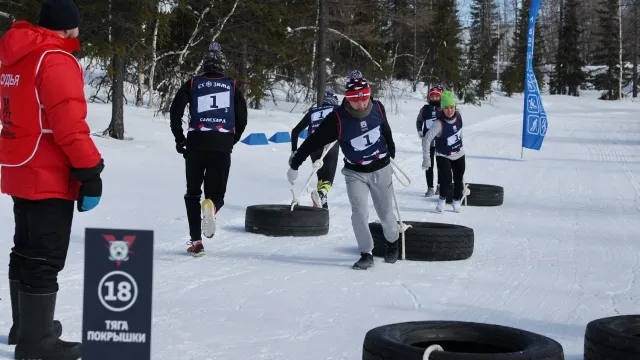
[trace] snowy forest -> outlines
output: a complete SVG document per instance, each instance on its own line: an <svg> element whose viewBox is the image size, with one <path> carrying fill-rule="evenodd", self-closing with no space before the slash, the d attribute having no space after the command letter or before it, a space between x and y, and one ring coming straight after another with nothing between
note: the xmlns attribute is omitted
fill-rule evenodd
<svg viewBox="0 0 640 360"><path fill-rule="evenodd" d="M212 39L219 42L228 61L227 74L236 78L252 109L260 109L271 98L274 87L287 83L287 101L313 104L328 85L341 94L344 76L352 69L360 69L373 85L373 94L402 81L410 86L406 91L416 91L416 83L439 84L453 91L463 102L480 105L496 90L508 95L523 93L528 21L530 0L161 0L76 0L84 19L79 32L83 51L77 54L86 70L101 74L90 79L91 85L103 91L87 95L90 101L113 104L112 122L107 135L123 139L123 107L127 102L124 93L135 93L135 106L145 106L166 114L177 89L188 77L199 72L203 54ZM534 62L538 82L546 93L579 96L582 89L601 90L601 101L638 96L638 59L640 55L640 0L544 0L537 19ZM0 0L0 32L6 31L13 21L24 20L37 23L41 0Z"/></svg>

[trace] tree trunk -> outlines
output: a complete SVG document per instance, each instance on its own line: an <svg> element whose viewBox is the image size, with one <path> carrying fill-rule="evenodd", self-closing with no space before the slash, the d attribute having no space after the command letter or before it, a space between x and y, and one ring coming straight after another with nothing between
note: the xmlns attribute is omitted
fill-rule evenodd
<svg viewBox="0 0 640 360"><path fill-rule="evenodd" d="M640 35L640 26L637 21L638 17L640 14L640 2L635 2L633 9L634 18L636 21L634 24L634 32L635 36L633 36L634 41L633 48L633 55L632 53L633 61L633 70L632 89L633 93L632 94L633 98L638 98L638 61L639 55L640 41L638 38Z"/></svg>
<svg viewBox="0 0 640 360"><path fill-rule="evenodd" d="M414 0L414 5L413 34L413 39L414 51L413 55L412 78L412 91L415 92L417 91L417 81L418 83L417 74L417 56L418 58L417 49L417 2L418 1Z"/></svg>
<svg viewBox="0 0 640 360"><path fill-rule="evenodd" d="M116 139L123 140L124 138L124 81L126 68L125 66L126 60L125 55L116 53L113 57L113 69L112 114L111 121L107 129L103 134Z"/></svg>
<svg viewBox="0 0 640 360"><path fill-rule="evenodd" d="M327 53L326 55L327 29L327 0L319 0L319 7L320 13L319 20L318 43L318 49L317 53L318 59L317 64L317 69L318 73L317 78L317 106L321 105L325 94L326 86L326 80L327 76L326 71L326 61Z"/></svg>
<svg viewBox="0 0 640 360"><path fill-rule="evenodd" d="M633 77L632 81L633 81L632 89L633 93L632 97L637 98L638 96L638 55L639 57L638 50L638 39L636 38L635 42L633 58Z"/></svg>
<svg viewBox="0 0 640 360"><path fill-rule="evenodd" d="M245 98L248 92L248 85L247 87L248 79L248 65L249 61L248 56L248 42L246 38L243 38L242 43L242 60L240 66L240 74L243 80L241 86L241 90Z"/></svg>
<svg viewBox="0 0 640 360"><path fill-rule="evenodd" d="M143 106L143 96L144 78L143 63L140 59L138 62L138 81L136 95L136 101L135 106L139 107Z"/></svg>

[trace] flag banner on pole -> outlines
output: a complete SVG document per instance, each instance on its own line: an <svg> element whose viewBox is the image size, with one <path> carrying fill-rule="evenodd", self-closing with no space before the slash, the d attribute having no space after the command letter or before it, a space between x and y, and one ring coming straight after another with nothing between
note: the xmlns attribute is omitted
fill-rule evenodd
<svg viewBox="0 0 640 360"><path fill-rule="evenodd" d="M540 150L548 127L548 119L543 104L537 81L534 73L533 60L535 29L535 25L538 12L541 4L541 0L532 0L530 9L530 13L528 27L528 37L524 100L523 128L522 137L522 147L535 150Z"/></svg>

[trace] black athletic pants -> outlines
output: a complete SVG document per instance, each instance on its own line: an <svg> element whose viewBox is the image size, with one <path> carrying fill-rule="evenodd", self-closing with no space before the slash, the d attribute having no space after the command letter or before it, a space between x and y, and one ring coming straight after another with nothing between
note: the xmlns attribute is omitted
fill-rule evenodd
<svg viewBox="0 0 640 360"><path fill-rule="evenodd" d="M440 185L440 199L445 199L449 189L453 177L454 188L453 195L453 200L458 201L462 199L463 185L463 177L465 170L465 155L456 160L450 160L441 156L436 156L437 161L439 180L441 176Z"/></svg>
<svg viewBox="0 0 640 360"><path fill-rule="evenodd" d="M434 171L433 171L436 164L434 161L435 149L435 147L430 147L430 157L431 167L425 171L428 187L429 188L433 188L434 186ZM438 173L437 184L440 184L440 169L438 166Z"/></svg>
<svg viewBox="0 0 640 360"><path fill-rule="evenodd" d="M338 161L339 151L339 146L337 142L328 152L323 159L323 166L318 170L317 175L318 181L328 181L333 184L335 176ZM323 148L321 148L310 155L313 162L317 160L322 156Z"/></svg>
<svg viewBox="0 0 640 360"><path fill-rule="evenodd" d="M231 162L231 154L222 152L210 151L187 150L185 158L186 168L186 178L187 190L184 196L190 231L191 240L196 241L201 240L201 203L202 187L204 187L204 195L205 199L209 199L214 203L216 214L223 207L229 173Z"/></svg>
<svg viewBox="0 0 640 360"><path fill-rule="evenodd" d="M29 200L13 197L14 207L13 207L15 222L14 246L10 255L9 270L9 280L20 280L20 291L32 294L50 294L58 291L59 287L57 280L58 273L64 268L70 240L71 229L74 212L74 201L59 199Z"/></svg>

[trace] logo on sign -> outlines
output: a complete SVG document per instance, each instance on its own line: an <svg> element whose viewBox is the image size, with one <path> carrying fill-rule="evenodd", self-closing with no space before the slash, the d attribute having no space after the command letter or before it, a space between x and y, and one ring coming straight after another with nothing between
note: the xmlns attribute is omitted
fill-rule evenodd
<svg viewBox="0 0 640 360"><path fill-rule="evenodd" d="M127 236L124 236L122 240L117 240L114 235L109 235L105 234L104 236L105 240L110 244L106 246L109 250L109 260L114 261L118 267L119 267L122 262L129 260L129 253L133 254L134 252L130 250L135 240L135 236L131 235Z"/></svg>
<svg viewBox="0 0 640 360"><path fill-rule="evenodd" d="M527 85L529 91L536 91L536 80L534 75L532 74L528 74L527 77L528 78Z"/></svg>
<svg viewBox="0 0 640 360"><path fill-rule="evenodd" d="M547 118L546 116L542 116L541 119L541 127L540 134L541 136L545 136L547 131L548 121L547 123Z"/></svg>
<svg viewBox="0 0 640 360"><path fill-rule="evenodd" d="M539 113L539 100L538 96L534 94L529 94L527 102L528 110L533 113Z"/></svg>
<svg viewBox="0 0 640 360"><path fill-rule="evenodd" d="M529 115L527 119L527 133L535 135L539 135L540 131L539 126L539 116L537 115Z"/></svg>

